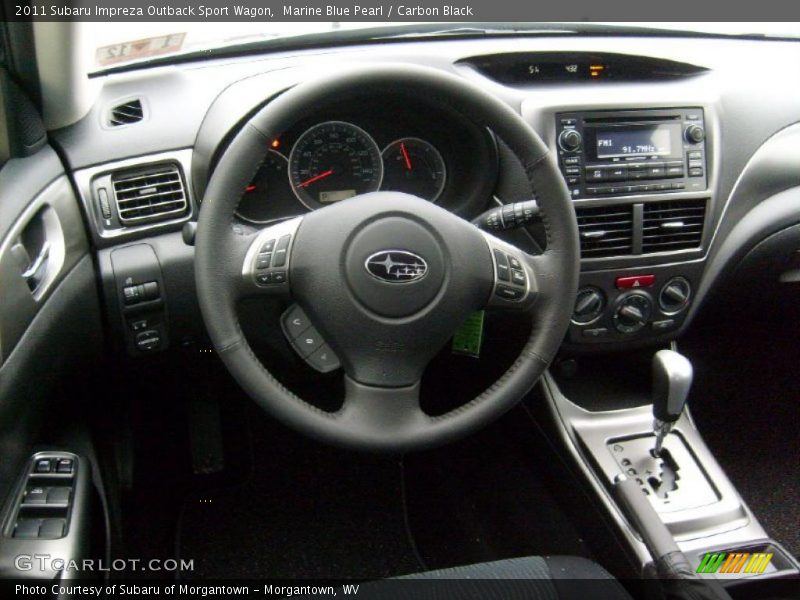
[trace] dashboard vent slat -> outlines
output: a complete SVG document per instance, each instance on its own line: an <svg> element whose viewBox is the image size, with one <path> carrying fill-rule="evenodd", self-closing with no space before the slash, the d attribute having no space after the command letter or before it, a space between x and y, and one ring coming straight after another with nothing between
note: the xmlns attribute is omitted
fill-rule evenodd
<svg viewBox="0 0 800 600"><path fill-rule="evenodd" d="M118 213L122 224L129 224L164 220L186 214L188 206L182 175L177 164L155 166L146 171L140 170L112 175L112 184Z"/></svg>
<svg viewBox="0 0 800 600"><path fill-rule="evenodd" d="M115 127L126 125L130 125L142 121L144 117L144 109L141 100L137 98L115 106L110 109L108 117L108 126Z"/></svg>
<svg viewBox="0 0 800 600"><path fill-rule="evenodd" d="M648 253L700 248L701 244L706 212L706 199L699 200L686 200L664 201L645 203L643 209L643 220L642 253Z"/></svg>
<svg viewBox="0 0 800 600"><path fill-rule="evenodd" d="M632 253L633 228L632 205L596 207L576 207L581 249L581 253L584 258L595 258L628 255Z"/></svg>

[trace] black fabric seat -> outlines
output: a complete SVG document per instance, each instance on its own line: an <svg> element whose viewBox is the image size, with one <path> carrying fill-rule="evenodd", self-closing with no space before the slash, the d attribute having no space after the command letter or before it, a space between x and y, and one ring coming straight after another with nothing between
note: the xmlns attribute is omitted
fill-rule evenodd
<svg viewBox="0 0 800 600"><path fill-rule="evenodd" d="M431 571L365 584L359 588L358 598L433 600L457 599L527 600L631 600L631 597L618 581L599 565L584 558L564 556L518 558Z"/></svg>

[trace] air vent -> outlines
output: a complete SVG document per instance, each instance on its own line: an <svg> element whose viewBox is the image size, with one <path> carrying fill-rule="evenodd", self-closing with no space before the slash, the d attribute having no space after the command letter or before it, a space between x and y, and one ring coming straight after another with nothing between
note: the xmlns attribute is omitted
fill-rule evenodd
<svg viewBox="0 0 800 600"><path fill-rule="evenodd" d="M129 171L112 175L112 182L118 213L123 224L134 224L142 222L157 221L173 218L185 214L189 208L183 183L182 174L176 164L153 166L146 170Z"/></svg>
<svg viewBox="0 0 800 600"><path fill-rule="evenodd" d="M706 208L706 199L701 200L649 202L644 204L643 223L642 253L665 252L697 248L701 246Z"/></svg>
<svg viewBox="0 0 800 600"><path fill-rule="evenodd" d="M622 205L584 208L576 207L582 258L588 258L607 257L631 254L633 233L632 205Z"/></svg>
<svg viewBox="0 0 800 600"><path fill-rule="evenodd" d="M115 106L110 109L108 119L108 126L115 127L136 123L140 121L144 118L144 109L141 100L137 98Z"/></svg>

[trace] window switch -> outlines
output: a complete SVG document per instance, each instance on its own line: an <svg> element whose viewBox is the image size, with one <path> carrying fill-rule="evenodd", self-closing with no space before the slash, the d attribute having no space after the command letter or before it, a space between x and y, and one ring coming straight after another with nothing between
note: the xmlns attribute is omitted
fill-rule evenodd
<svg viewBox="0 0 800 600"><path fill-rule="evenodd" d="M22 519L17 522L14 532L13 537L20 539L35 539L39 537L40 523L42 522L38 519Z"/></svg>
<svg viewBox="0 0 800 600"><path fill-rule="evenodd" d="M41 538L54 539L64 537L65 519L50 518L43 520L38 532L38 537Z"/></svg>
<svg viewBox="0 0 800 600"><path fill-rule="evenodd" d="M23 499L23 504L45 504L46 502L48 488L42 487L32 487L27 489L25 495Z"/></svg>
<svg viewBox="0 0 800 600"><path fill-rule="evenodd" d="M41 459L36 461L34 468L34 473L50 473L52 469L52 463L50 459Z"/></svg>
<svg viewBox="0 0 800 600"><path fill-rule="evenodd" d="M56 468L56 473L73 473L73 459L66 458L62 458L57 461Z"/></svg>
<svg viewBox="0 0 800 600"><path fill-rule="evenodd" d="M68 504L71 491L71 487L52 487L47 494L46 503L49 504Z"/></svg>

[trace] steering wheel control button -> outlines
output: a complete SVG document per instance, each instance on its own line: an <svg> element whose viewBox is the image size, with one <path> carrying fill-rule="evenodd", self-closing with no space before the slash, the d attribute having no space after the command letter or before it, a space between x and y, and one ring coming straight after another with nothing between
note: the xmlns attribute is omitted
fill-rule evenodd
<svg viewBox="0 0 800 600"><path fill-rule="evenodd" d="M341 367L340 363L338 359L327 344L323 344L318 350L314 352L306 358L307 363L313 368L318 371L324 373L331 372Z"/></svg>
<svg viewBox="0 0 800 600"><path fill-rule="evenodd" d="M308 317L299 305L294 305L285 311L281 318L281 323L284 334L297 353L314 369L320 372L325 373L338 369L341 365L338 358L324 341L319 333L312 325Z"/></svg>
<svg viewBox="0 0 800 600"><path fill-rule="evenodd" d="M525 290L516 287L512 287L508 285L502 284L498 284L495 293L499 297L507 300L516 301L522 299L525 294Z"/></svg>
<svg viewBox="0 0 800 600"><path fill-rule="evenodd" d="M272 273L268 272L266 273L257 273L255 277L256 277L256 282L261 285L267 285L272 283Z"/></svg>
<svg viewBox="0 0 800 600"><path fill-rule="evenodd" d="M283 236L278 240L274 254L272 266L275 267L283 267L286 263L289 244L291 240L291 236L287 234Z"/></svg>
<svg viewBox="0 0 800 600"><path fill-rule="evenodd" d="M651 287L655 282L655 275L651 274L644 275L626 276L617 277L615 284L618 289L625 289Z"/></svg>
<svg viewBox="0 0 800 600"><path fill-rule="evenodd" d="M511 279L514 284L522 286L526 286L527 280L525 274L522 270L512 269L511 272Z"/></svg>
<svg viewBox="0 0 800 600"><path fill-rule="evenodd" d="M270 239L262 244L261 248L259 249L259 253L262 254L272 253L275 247L276 239Z"/></svg>
<svg viewBox="0 0 800 600"><path fill-rule="evenodd" d="M287 276L286 271L282 270L272 271L272 282L270 283L277 284L281 284L287 282Z"/></svg>
<svg viewBox="0 0 800 600"><path fill-rule="evenodd" d="M294 305L284 313L282 320L285 335L291 341L295 339L312 325L310 321L305 313L298 305Z"/></svg>
<svg viewBox="0 0 800 600"><path fill-rule="evenodd" d="M496 268L497 268L497 276L499 280L504 281L510 281L509 267L508 262L506 255L502 251L495 249L494 252Z"/></svg>
<svg viewBox="0 0 800 600"><path fill-rule="evenodd" d="M263 254L259 254L256 259L256 269L261 270L269 268L271 263L272 255L271 253L265 253Z"/></svg>

